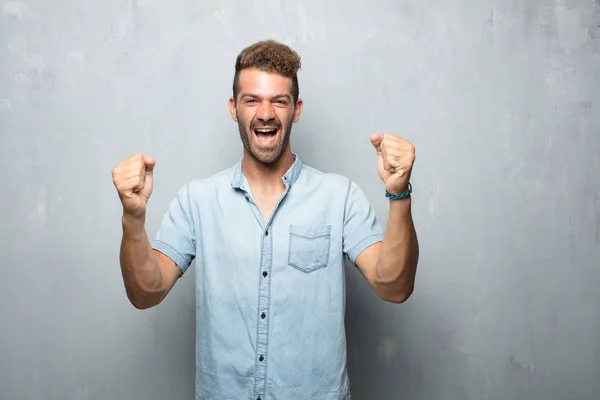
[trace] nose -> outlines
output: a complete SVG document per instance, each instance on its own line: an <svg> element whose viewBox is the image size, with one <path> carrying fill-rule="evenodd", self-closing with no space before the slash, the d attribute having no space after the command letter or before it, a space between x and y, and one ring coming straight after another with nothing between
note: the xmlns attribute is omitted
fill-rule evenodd
<svg viewBox="0 0 600 400"><path fill-rule="evenodd" d="M257 116L259 120L264 121L269 121L275 119L276 114L275 116L274 108L271 102L269 101L263 101L260 105Z"/></svg>

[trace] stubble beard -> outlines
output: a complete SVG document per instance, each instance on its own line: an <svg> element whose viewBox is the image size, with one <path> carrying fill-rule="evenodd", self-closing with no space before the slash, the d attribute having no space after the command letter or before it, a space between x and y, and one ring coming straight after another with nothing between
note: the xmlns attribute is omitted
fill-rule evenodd
<svg viewBox="0 0 600 400"><path fill-rule="evenodd" d="M254 142L254 149L250 139L251 135L255 135L254 131L251 125L246 122L243 117L237 114L239 133L245 149L248 154L255 160L263 164L272 164L279 160L286 149L289 143L292 127L292 121L291 119L285 123L280 125L278 135L282 135L284 136L279 138L275 148L266 150L259 147L261 146Z"/></svg>

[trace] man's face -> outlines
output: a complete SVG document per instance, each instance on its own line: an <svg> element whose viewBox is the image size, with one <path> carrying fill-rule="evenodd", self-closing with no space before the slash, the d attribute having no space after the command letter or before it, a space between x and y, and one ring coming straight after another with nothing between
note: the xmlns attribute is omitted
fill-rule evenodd
<svg viewBox="0 0 600 400"><path fill-rule="evenodd" d="M233 119L238 123L240 135L246 151L255 159L261 163L268 164L275 162L288 148L292 124L299 120L302 107L302 101L298 100L295 106L291 93L292 79L272 73L268 73L257 69L246 69L241 71L239 75L237 101L231 98L229 102L230 111Z"/></svg>

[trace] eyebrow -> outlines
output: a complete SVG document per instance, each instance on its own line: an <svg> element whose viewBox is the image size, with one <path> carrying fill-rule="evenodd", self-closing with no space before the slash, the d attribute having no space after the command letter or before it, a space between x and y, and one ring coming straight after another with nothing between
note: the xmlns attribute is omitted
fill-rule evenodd
<svg viewBox="0 0 600 400"><path fill-rule="evenodd" d="M289 100L292 100L292 96L288 94L281 94L273 96L273 99L286 98ZM242 100L243 98L248 97L259 98L260 96L250 93L246 93L241 95Z"/></svg>

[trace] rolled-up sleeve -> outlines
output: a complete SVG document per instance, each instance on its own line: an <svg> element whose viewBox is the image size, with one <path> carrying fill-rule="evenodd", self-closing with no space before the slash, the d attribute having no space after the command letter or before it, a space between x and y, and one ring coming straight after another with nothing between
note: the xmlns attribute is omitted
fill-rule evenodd
<svg viewBox="0 0 600 400"><path fill-rule="evenodd" d="M153 248L164 254L174 261L184 273L195 258L196 248L196 238L194 224L194 220L192 215L188 185L184 185L179 191L176 196L172 201L167 211L162 220L159 230L151 244Z"/></svg>
<svg viewBox="0 0 600 400"><path fill-rule="evenodd" d="M354 263L359 254L364 250L375 243L383 240L384 234L382 227L376 216L375 212L362 189L356 183L349 181L346 197L344 211L343 244L343 249L349 260Z"/></svg>

